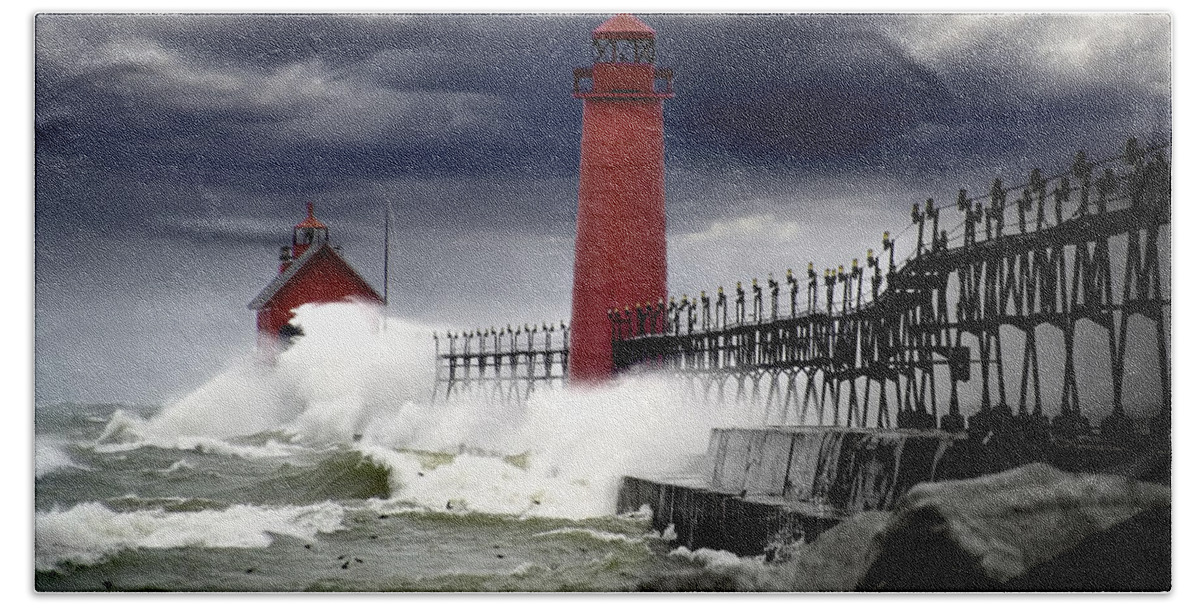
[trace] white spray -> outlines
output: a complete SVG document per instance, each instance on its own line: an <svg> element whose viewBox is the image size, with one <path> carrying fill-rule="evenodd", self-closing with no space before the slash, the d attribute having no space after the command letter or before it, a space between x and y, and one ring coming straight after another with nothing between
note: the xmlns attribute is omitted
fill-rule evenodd
<svg viewBox="0 0 1200 608"><path fill-rule="evenodd" d="M391 499L377 506L382 509L422 508L579 518L613 513L620 476L680 470L705 449L709 432L715 425L747 422L728 410L704 406L671 380L651 377L624 378L603 387L544 391L523 404L503 405L468 399L432 403L434 370L433 328L398 319L381 319L377 308L359 304L302 305L295 315L305 335L269 365L247 358L144 422L125 415L114 417L102 440L127 446L149 444L175 448L226 446L230 453L251 457L255 451L234 447L239 437L270 431L285 434L290 445L315 446L352 442L363 455L390 468L393 491Z"/></svg>

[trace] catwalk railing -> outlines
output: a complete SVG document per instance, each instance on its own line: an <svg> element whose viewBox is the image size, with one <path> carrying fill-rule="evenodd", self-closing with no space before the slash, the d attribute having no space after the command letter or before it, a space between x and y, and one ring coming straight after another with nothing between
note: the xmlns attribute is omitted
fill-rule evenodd
<svg viewBox="0 0 1200 608"><path fill-rule="evenodd" d="M1047 429L1064 436L1086 435L1090 427L1080 409L1079 360L1103 358L1108 378L1086 378L1108 382L1113 405L1101 425L1102 433L1134 433L1124 405L1132 320L1140 315L1151 323L1158 394L1154 428L1169 429L1170 394L1169 317L1169 246L1160 247L1160 238L1169 238L1171 192L1169 145L1142 146L1130 139L1123 155L1092 161L1080 151L1068 172L1047 177L1035 169L1025 184L1007 187L997 178L984 196L969 197L963 189L953 204L937 207L932 199L911 209L916 244L910 256L896 264L896 240L884 232L881 256L868 249L865 268L854 262L818 274L810 263L804 278L788 271L783 281L751 282L749 295L739 282L731 296L724 291L609 311L616 372L666 371L684 376L697 397L760 404L766 423L964 429L964 391L971 394L970 428L981 431L1012 424ZM1050 420L1041 377L1056 366L1060 369L1057 414ZM1077 350L1077 335L1085 322L1101 329L1105 348ZM1047 342L1046 328L1058 329L1061 362L1039 361L1039 341ZM1006 378L1002 342L1021 348L1020 382ZM957 211L963 220L948 234L942 214Z"/></svg>
<svg viewBox="0 0 1200 608"><path fill-rule="evenodd" d="M513 329L510 325L498 331L495 327L457 333L446 332L445 336L433 335L436 359L434 401L460 396L499 402L513 403L526 401L539 388L560 389L565 383L568 360L569 328L561 321L558 326L544 323L541 327L527 325Z"/></svg>

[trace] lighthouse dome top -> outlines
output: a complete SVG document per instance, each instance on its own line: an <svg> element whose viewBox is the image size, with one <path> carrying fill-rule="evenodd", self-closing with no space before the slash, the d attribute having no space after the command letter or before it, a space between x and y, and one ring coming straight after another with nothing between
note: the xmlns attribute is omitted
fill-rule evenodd
<svg viewBox="0 0 1200 608"><path fill-rule="evenodd" d="M301 222L294 227L297 228L328 228L325 224L316 218L314 214L314 208L313 203L309 202L307 205L307 217Z"/></svg>
<svg viewBox="0 0 1200 608"><path fill-rule="evenodd" d="M627 40L638 39L654 39L655 31L633 15L625 13L621 13L611 18L593 30L593 39L623 39Z"/></svg>

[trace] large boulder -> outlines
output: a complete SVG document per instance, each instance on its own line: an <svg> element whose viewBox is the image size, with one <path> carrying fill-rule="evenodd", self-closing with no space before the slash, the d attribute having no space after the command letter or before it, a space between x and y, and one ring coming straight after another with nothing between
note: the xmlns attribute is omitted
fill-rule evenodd
<svg viewBox="0 0 1200 608"><path fill-rule="evenodd" d="M1045 464L1037 463L974 479L918 484L900 500L895 511L872 539L857 590L917 591L1056 590L1169 590L1169 528L1170 488L1115 475L1065 473Z"/></svg>
<svg viewBox="0 0 1200 608"><path fill-rule="evenodd" d="M881 511L871 511L856 514L823 533L811 543L792 548L792 553L781 567L785 588L794 591L852 591L866 566L866 560L871 548L870 543L875 534L885 526L889 518L889 513Z"/></svg>
<svg viewBox="0 0 1200 608"><path fill-rule="evenodd" d="M1045 562L1035 566L1022 575L1006 582L1002 588L1013 591L1071 591L1078 592L1121 591L1138 592L1165 591L1171 589L1171 568L1170 541L1171 513L1169 507L1157 507L1140 513L1104 531L1088 537L1074 547Z"/></svg>

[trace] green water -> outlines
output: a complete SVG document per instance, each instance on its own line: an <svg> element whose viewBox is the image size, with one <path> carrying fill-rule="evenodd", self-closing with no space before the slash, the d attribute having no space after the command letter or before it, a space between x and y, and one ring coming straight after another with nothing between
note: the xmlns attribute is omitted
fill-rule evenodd
<svg viewBox="0 0 1200 608"><path fill-rule="evenodd" d="M543 515L480 512L469 507L493 497L469 495L435 505L393 495L394 470L358 444L300 445L273 433L176 447L97 441L113 419L116 406L63 404L37 407L35 509L35 589L42 591L614 591L656 588L665 580L704 579L707 566L693 555L671 554L672 546L650 530L646 513L575 519ZM420 461L419 475L433 477L461 455L396 453ZM520 473L525 463L520 455L508 455L490 463ZM124 412L131 417L150 412Z"/></svg>

